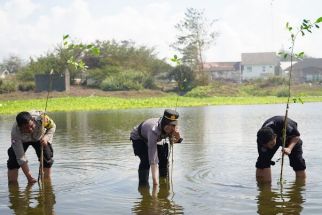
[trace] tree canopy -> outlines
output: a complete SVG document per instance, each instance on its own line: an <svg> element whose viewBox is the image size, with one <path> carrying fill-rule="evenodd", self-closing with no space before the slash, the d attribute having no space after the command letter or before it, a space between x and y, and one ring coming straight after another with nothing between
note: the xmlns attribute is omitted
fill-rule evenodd
<svg viewBox="0 0 322 215"><path fill-rule="evenodd" d="M204 63L203 57L204 51L210 47L214 43L219 33L214 30L214 23L218 20L209 21L205 16L203 10L199 10L192 8L188 8L185 13L185 17L176 24L175 27L178 32L176 41L171 46L176 50L182 55L182 63L192 68L196 73L198 79L202 82L207 82L208 77L204 73L203 65Z"/></svg>

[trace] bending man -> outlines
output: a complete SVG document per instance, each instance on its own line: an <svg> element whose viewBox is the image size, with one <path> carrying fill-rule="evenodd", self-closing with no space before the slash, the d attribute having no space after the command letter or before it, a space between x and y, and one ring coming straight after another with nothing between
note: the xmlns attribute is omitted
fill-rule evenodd
<svg viewBox="0 0 322 215"><path fill-rule="evenodd" d="M156 186L159 182L159 172L161 177L166 177L168 173L168 144L161 140L168 138L173 139L173 143L179 143L183 140L180 136L179 132L177 128L177 123L179 115L175 110L165 109L163 117L159 118L154 118L148 119L143 122L134 128L131 133L130 138L133 144L134 154L140 158L139 171L138 169L139 179L139 185L147 185L148 183L150 167L151 165L151 170L153 182Z"/></svg>
<svg viewBox="0 0 322 215"><path fill-rule="evenodd" d="M257 134L257 146L259 155L256 164L256 176L258 180L269 182L271 181L271 172L270 165L274 165L274 161L270 161L280 146L282 146L282 139L284 124L284 116L275 116L265 121L262 127ZM300 138L300 134L297 128L297 123L291 119L287 118L286 135L286 144L282 153L289 155L290 165L296 173L296 177L305 179L306 175L305 171L306 167L305 161L302 156L303 152L302 147L302 141Z"/></svg>
<svg viewBox="0 0 322 215"><path fill-rule="evenodd" d="M13 126L11 133L11 146L8 150L9 158L7 162L8 172L8 182L16 182L18 178L18 170L20 166L27 179L29 183L34 183L37 181L32 175L28 165L28 161L25 155L25 153L30 145L35 149L38 158L40 161L41 149L41 145L43 145L44 155L44 179L50 179L50 169L53 163L53 150L51 145L56 126L53 120L40 112L20 112L16 117L16 121Z"/></svg>

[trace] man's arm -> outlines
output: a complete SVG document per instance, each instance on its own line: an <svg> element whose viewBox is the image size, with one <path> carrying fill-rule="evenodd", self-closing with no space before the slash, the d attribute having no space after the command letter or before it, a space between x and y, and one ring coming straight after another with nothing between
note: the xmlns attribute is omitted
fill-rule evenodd
<svg viewBox="0 0 322 215"><path fill-rule="evenodd" d="M297 144L300 138L298 137L300 136L294 136L296 137L292 137L289 142L290 142L287 148L286 146L283 150L283 153L287 155L291 154L291 152L296 144Z"/></svg>
<svg viewBox="0 0 322 215"><path fill-rule="evenodd" d="M153 185L158 185L159 183L159 175L158 164L151 164L151 170L153 182Z"/></svg>
<svg viewBox="0 0 322 215"><path fill-rule="evenodd" d="M54 122L49 116L45 115L44 116L42 120L43 120L43 125L46 130L46 131L44 135L40 140L41 144L47 145L48 142L51 143L53 142L53 136L55 132L56 128L56 126Z"/></svg>
<svg viewBox="0 0 322 215"><path fill-rule="evenodd" d="M28 183L34 183L38 181L34 178L33 177L31 173L27 162L23 163L23 165L22 163L21 168L25 175L28 181Z"/></svg>
<svg viewBox="0 0 322 215"><path fill-rule="evenodd" d="M32 176L29 168L27 159L26 159L22 141L17 137L13 135L12 138L12 147L16 157L17 161L25 175L28 180L28 183L32 183L36 182L36 178L35 180Z"/></svg>

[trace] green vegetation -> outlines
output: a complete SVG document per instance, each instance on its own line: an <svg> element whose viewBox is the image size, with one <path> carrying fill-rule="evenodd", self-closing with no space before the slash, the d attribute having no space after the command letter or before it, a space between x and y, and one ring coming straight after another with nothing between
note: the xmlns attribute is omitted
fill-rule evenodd
<svg viewBox="0 0 322 215"><path fill-rule="evenodd" d="M63 36L63 44L58 46L52 51L47 53L43 56L36 58L30 58L29 61L24 63L19 57L12 56L1 63L0 67L9 71L12 84L7 81L0 87L0 93L10 92L18 90L22 91L31 90L35 88L30 82L34 82L35 75L40 74L48 74L52 71L56 74L64 75L67 70L70 75L70 83L73 84L75 79L81 79L82 84L86 85L88 81L88 87L101 89L107 91L123 90L158 89L157 82L168 80L167 74L172 70L172 66L167 63L164 59L158 59L154 48L150 48L145 46L139 46L130 41L126 41L116 42L115 40L109 41L96 41L95 43L85 44L71 41L68 35ZM29 81L28 85L24 84Z"/></svg>
<svg viewBox="0 0 322 215"><path fill-rule="evenodd" d="M99 90L92 91L88 89L83 89L80 87L73 90L70 94L64 93L52 92L51 97L48 102L48 111L71 111L94 110L120 109L139 108L164 107L175 107L178 96L176 95L183 92L169 93L165 93L161 91L150 91L146 90L132 91L124 91L106 92ZM178 107L204 106L211 105L256 104L266 104L283 103L287 102L288 92L287 86L283 83L287 80L275 78L264 80L256 80L256 81L242 84L232 83L214 82L207 86L200 86L195 88L184 95L179 97L178 102ZM23 93L12 93L12 97L2 93L0 104L0 114L9 114L24 110L37 109L43 109L45 104L45 94L33 93L29 93L25 96L21 95ZM302 98L303 102L322 102L322 85L301 84L292 86L293 96ZM27 95L30 100L24 100ZM13 96L17 100L10 100ZM137 79L144 79L144 76ZM125 79L123 84L127 83Z"/></svg>
<svg viewBox="0 0 322 215"><path fill-rule="evenodd" d="M0 94L3 93L7 93L12 92L16 90L16 85L14 81L10 80L1 80L0 78Z"/></svg>
<svg viewBox="0 0 322 215"><path fill-rule="evenodd" d="M204 63L203 57L204 53L210 46L214 44L215 40L219 34L213 28L214 24L217 20L209 20L205 17L204 10L199 10L192 8L187 8L184 18L178 22L175 26L177 32L177 36L176 40L172 45L173 48L181 54L182 58L181 57L182 64L191 68L191 70L195 72L195 76L198 81L201 85L205 85L209 82L206 72L203 67Z"/></svg>
<svg viewBox="0 0 322 215"><path fill-rule="evenodd" d="M273 77L271 78L254 80L250 82L239 84L235 83L213 82L206 86L202 86L196 87L186 94L185 96L194 97L202 97L225 96L238 96L247 97L258 96L262 97L266 96L287 97L288 95L288 87L284 78ZM292 93L294 97L305 96L322 96L322 85L303 83L305 84L297 84L292 86Z"/></svg>
<svg viewBox="0 0 322 215"><path fill-rule="evenodd" d="M94 90L100 90L92 93L61 94L54 98L50 99L48 111L72 111L160 107L175 107L179 97L178 106L184 107L226 104L262 104L281 103L300 100L305 102L322 101L322 87L321 83L290 85L290 78L280 76L240 83L228 83L217 81L209 83L210 79L203 67L204 63L202 58L204 51L213 44L219 33L212 29L216 20L208 21L204 15L204 11L188 8L183 19L177 23L175 27L178 32L176 40L172 45L182 58L175 56L170 60L177 65L172 66L164 59L158 59L154 48L139 46L131 41L118 41L113 40L97 41L87 44L72 41L68 35L64 35L62 44L57 45L55 49L37 58L30 58L28 62L23 61L18 57L12 56L0 63L0 68L8 71L10 75L4 79L0 81L0 114L6 114L15 113L22 110L39 109L44 108L44 99L35 99L42 98L41 94L30 96L23 91L32 92L35 88L34 77L38 74L48 74L52 71L62 75L69 71L71 84L79 80L87 92ZM281 53L284 58L297 59L303 58L304 52L292 55L295 40L298 35L303 36L314 28L319 28L318 23L322 22L322 16L314 22L304 19L300 28L296 31L287 23L286 27L290 33L292 44L288 51ZM152 93L152 98L143 98L141 92L146 91L157 91L159 95ZM14 98L18 99L22 96L28 95L29 100L18 100L14 101L5 94L12 94ZM122 97L121 91L125 94L134 96ZM291 90L293 98L289 98Z"/></svg>
<svg viewBox="0 0 322 215"><path fill-rule="evenodd" d="M163 97L141 98L133 98L101 97L97 96L83 97L73 97L53 98L49 99L47 111L51 112L56 111L75 111L96 110L119 109L142 108L165 107L176 107L177 95L169 95ZM181 96L178 100L178 107L206 106L211 105L234 105L239 104L243 105L248 104L266 104L285 103L286 99L285 97L276 97L272 96L266 97L222 97L224 96L216 97L198 97L200 98L193 97ZM0 114L14 114L20 111L36 109L42 110L44 108L45 98L43 99L20 100L10 101L0 101ZM322 97L315 97L311 96L302 98L304 102L322 102Z"/></svg>

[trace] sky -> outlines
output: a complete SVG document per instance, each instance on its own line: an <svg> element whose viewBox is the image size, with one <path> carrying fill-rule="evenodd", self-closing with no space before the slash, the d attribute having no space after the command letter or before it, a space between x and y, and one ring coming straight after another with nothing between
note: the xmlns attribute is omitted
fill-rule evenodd
<svg viewBox="0 0 322 215"><path fill-rule="evenodd" d="M206 62L241 61L241 53L258 52L277 52L281 49L290 47L290 36L285 27L286 21L295 27L300 25L303 19L308 19L313 21L322 16L322 0L316 0L186 0L56 0L0 0L0 63L10 56L17 56L28 61L30 57L36 58L54 50L57 45L62 43L62 35L69 34L71 38L77 41L88 43L98 40L110 40L115 39L116 41L129 40L133 41L137 44L155 48L156 53L159 58L170 59L177 52L169 47L176 39L177 32L174 26L183 18L187 8L193 8L204 11L204 16L209 20L217 20L213 27L220 34L215 42L203 55ZM322 58L322 24L320 29L314 29L313 33L297 39L295 48L296 52L304 51L306 55Z"/></svg>

